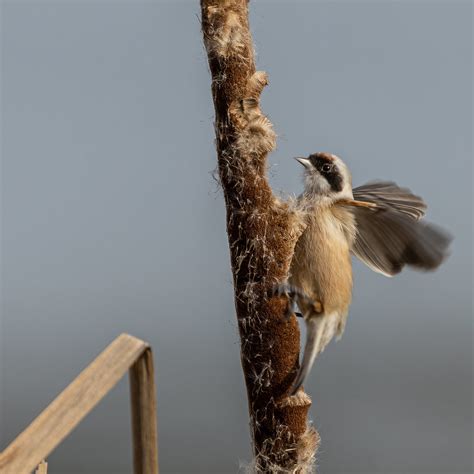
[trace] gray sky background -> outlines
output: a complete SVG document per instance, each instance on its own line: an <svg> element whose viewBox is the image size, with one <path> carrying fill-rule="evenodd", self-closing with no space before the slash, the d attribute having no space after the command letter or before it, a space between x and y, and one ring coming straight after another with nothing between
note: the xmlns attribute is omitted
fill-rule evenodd
<svg viewBox="0 0 474 474"><path fill-rule="evenodd" d="M222 195L211 175L215 165L209 73L200 33L198 1L18 1L2 1L2 184L1 443L2 449L116 336L125 331L149 341L155 350L161 470L165 473L233 473L250 457L246 399L240 365ZM311 416L323 439L318 461L322 473L472 473L472 3L468 1L357 1L251 2L251 21L260 68L267 71L271 81L263 96L263 106L279 134L278 150L270 156L270 177L276 191L296 194L302 190L300 171L292 156L327 150L341 156L352 169L355 186L374 178L390 178L422 195L429 204L428 218L450 230L455 236L451 257L438 272L426 275L408 271L393 279L384 278L356 262L354 300L344 338L323 352L306 387L313 398ZM51 473L131 473L128 387L125 379L49 458Z"/></svg>

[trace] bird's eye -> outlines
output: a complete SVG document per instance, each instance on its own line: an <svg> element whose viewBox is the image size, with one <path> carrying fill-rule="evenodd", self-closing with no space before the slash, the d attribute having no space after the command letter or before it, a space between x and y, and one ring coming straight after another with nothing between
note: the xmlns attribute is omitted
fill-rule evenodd
<svg viewBox="0 0 474 474"><path fill-rule="evenodd" d="M326 164L323 165L321 169L322 169L323 172L327 172L331 171L332 167L331 165L326 163Z"/></svg>

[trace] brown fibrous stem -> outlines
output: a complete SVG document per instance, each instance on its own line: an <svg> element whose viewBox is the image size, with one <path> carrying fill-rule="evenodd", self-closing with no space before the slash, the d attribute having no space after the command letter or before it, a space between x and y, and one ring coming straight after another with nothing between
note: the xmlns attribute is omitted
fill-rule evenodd
<svg viewBox="0 0 474 474"><path fill-rule="evenodd" d="M212 79L212 92L215 109L215 128L219 175L224 194L227 214L227 225L234 285L236 310L241 343L241 359L247 390L254 457L251 467L252 472L286 472L303 473L312 471L316 449L319 443L319 435L308 423L308 411L312 401L302 389L294 396L288 395L298 368L300 341L299 327L294 316L287 322L284 317L287 303L283 297L268 297L275 285L286 281L296 242L304 229L301 217L295 208L275 197L269 185L266 171L268 154L275 148L276 136L271 123L260 109L260 95L267 82L267 74L255 70L252 39L249 29L247 0L201 0L202 28Z"/></svg>

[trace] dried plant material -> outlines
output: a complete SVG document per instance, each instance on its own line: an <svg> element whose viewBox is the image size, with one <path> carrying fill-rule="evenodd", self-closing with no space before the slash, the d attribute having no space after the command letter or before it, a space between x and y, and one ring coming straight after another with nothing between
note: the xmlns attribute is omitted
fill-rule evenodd
<svg viewBox="0 0 474 474"><path fill-rule="evenodd" d="M47 474L48 468L48 464L44 459L38 466L35 471L35 474Z"/></svg>
<svg viewBox="0 0 474 474"><path fill-rule="evenodd" d="M319 439L316 431L306 423L311 400L302 390L292 397L287 396L298 368L300 341L299 327L294 317L287 322L283 318L286 308L285 298L268 298L274 285L286 281L296 242L304 229L301 211L297 210L293 202L283 202L272 193L266 174L268 154L275 148L276 136L271 123L260 109L260 95L268 80L265 72L255 71L253 47L248 24L247 0L202 0L202 29L212 77L212 91L215 109L215 125L219 175L226 203L228 233L235 294L235 300L241 343L241 359L246 382L254 452L254 459L248 468L250 472L311 472Z"/></svg>
<svg viewBox="0 0 474 474"><path fill-rule="evenodd" d="M151 349L147 343L127 334L123 334L118 337L81 372L35 419L27 428L0 453L0 473L5 474L27 474L37 468L36 474L46 474L47 464L44 460L71 432L84 418L110 391L130 369L130 377L134 462L134 473L158 473L157 429L156 424L156 402L153 363Z"/></svg>

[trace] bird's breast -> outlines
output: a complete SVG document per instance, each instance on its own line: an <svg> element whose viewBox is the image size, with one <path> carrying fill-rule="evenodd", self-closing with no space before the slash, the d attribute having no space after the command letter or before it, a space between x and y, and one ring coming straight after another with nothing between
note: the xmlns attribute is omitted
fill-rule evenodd
<svg viewBox="0 0 474 474"><path fill-rule="evenodd" d="M290 271L290 283L304 291L307 295L322 303L325 314L335 313L343 317L347 314L351 299L352 289L352 270L350 250L355 229L354 221L351 212L336 208L315 209L307 214L307 227L297 243Z"/></svg>

